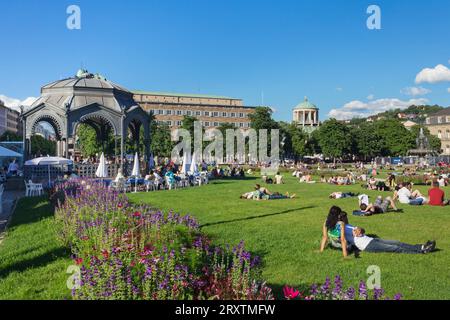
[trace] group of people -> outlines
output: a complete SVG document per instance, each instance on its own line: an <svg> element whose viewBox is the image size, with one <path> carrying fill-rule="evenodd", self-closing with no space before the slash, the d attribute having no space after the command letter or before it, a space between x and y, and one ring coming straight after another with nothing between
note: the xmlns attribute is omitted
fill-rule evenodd
<svg viewBox="0 0 450 320"><path fill-rule="evenodd" d="M432 252L436 249L436 241L429 240L422 244L408 244L393 240L387 240L369 236L362 227L354 226L350 224L346 213L340 207L332 206L329 212L326 220L323 225L322 232L322 238L320 246L320 252L323 252L329 240L332 246L341 249L344 257L348 256L349 252L358 252L362 251L376 253L384 252L389 253L426 254Z"/></svg>
<svg viewBox="0 0 450 320"><path fill-rule="evenodd" d="M247 192L241 195L240 197L241 199L252 200L269 200L288 199L292 199L296 197L295 193L291 195L288 192L284 194L282 194L278 192L272 192L267 189L268 188L262 187L260 184L256 184L253 191Z"/></svg>

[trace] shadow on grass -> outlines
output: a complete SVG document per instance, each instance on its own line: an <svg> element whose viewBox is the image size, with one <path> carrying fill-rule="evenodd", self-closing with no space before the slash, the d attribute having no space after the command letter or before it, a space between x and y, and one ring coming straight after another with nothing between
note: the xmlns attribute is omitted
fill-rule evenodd
<svg viewBox="0 0 450 320"><path fill-rule="evenodd" d="M8 276L11 272L22 272L31 269L42 267L47 265L54 261L55 261L61 258L67 258L70 254L69 250L63 247L59 247L33 258L29 259L25 259L12 264L6 266L0 269L0 278L4 278Z"/></svg>
<svg viewBox="0 0 450 320"><path fill-rule="evenodd" d="M291 209L279 212L260 215L236 219L226 220L216 222L208 223L201 225L200 228L202 228L210 226L223 224L250 220L263 218L280 215L290 213L294 211L304 210L309 209L316 208L313 206L307 206L309 207L304 207Z"/></svg>
<svg viewBox="0 0 450 320"><path fill-rule="evenodd" d="M9 224L9 229L12 229L20 225L31 224L37 222L54 215L54 209L48 201L47 197L45 196L43 197L35 197L23 198L18 201L15 211L12 216L10 226Z"/></svg>

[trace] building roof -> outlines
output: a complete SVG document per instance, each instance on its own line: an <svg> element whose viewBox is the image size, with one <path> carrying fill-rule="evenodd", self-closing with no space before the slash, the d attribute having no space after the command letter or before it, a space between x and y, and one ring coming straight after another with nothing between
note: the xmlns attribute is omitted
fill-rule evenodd
<svg viewBox="0 0 450 320"><path fill-rule="evenodd" d="M429 115L430 117L441 116L449 116L450 114L450 107L437 111L438 112L434 113Z"/></svg>
<svg viewBox="0 0 450 320"><path fill-rule="evenodd" d="M97 74L92 74L84 70L79 70L75 77L59 80L43 86L41 90L41 97L32 104L31 109L40 105L46 103L65 109L67 104L71 110L81 108L95 103L119 112L123 109L127 109L138 106L133 98L133 94L126 89L108 80L102 76Z"/></svg>
<svg viewBox="0 0 450 320"><path fill-rule="evenodd" d="M303 109L314 109L318 110L318 107L315 105L309 102L309 101L307 97L305 97L303 102L299 103L294 109L296 110Z"/></svg>
<svg viewBox="0 0 450 320"><path fill-rule="evenodd" d="M161 92L147 91L133 90L132 93L135 94L146 95L165 96L169 96L195 98L202 98L217 99L238 100L243 100L241 99L224 96L209 95L199 94L189 94L181 93Z"/></svg>

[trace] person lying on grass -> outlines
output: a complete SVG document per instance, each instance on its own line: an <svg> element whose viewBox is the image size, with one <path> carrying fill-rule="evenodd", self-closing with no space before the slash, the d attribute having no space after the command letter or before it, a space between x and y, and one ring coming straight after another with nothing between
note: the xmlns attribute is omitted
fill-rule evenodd
<svg viewBox="0 0 450 320"><path fill-rule="evenodd" d="M360 206L361 212L366 213L363 215L369 215L387 213L391 208L394 212L398 210L394 202L391 197L387 197L383 200L382 196L378 196L376 200L373 204L369 203L368 205L364 203L361 203Z"/></svg>
<svg viewBox="0 0 450 320"><path fill-rule="evenodd" d="M435 250L436 246L436 241L428 241L424 244L412 245L393 240L386 240L377 238L373 238L365 235L365 229L356 226L353 230L353 237L355 246L361 251L376 253L395 253L418 254L424 254L429 253Z"/></svg>
<svg viewBox="0 0 450 320"><path fill-rule="evenodd" d="M329 195L330 200L331 199L337 199L346 198L355 197L359 195L351 192L334 192Z"/></svg>
<svg viewBox="0 0 450 320"><path fill-rule="evenodd" d="M296 197L296 194L290 195L287 191L285 195L283 195L278 192L270 192L267 188L263 187L262 188L259 184L255 184L255 191L250 192L242 194L240 197L241 199L254 200L265 200L286 199L292 199Z"/></svg>

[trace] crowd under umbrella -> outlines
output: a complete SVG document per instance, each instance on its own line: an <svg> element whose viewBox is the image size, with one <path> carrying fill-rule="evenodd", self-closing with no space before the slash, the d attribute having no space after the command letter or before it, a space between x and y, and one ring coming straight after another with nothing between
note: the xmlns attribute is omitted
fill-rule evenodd
<svg viewBox="0 0 450 320"><path fill-rule="evenodd" d="M134 161L132 173L131 175L134 177L135 183L135 194L137 191L137 185L138 179L140 175L139 160L138 153L136 152L134 159Z"/></svg>
<svg viewBox="0 0 450 320"><path fill-rule="evenodd" d="M62 165L73 165L73 161L72 160L60 157L52 157L48 156L46 157L41 157L29 160L25 162L25 166L46 166L48 170L48 181L49 187L51 184L51 169L50 171L51 166Z"/></svg>
<svg viewBox="0 0 450 320"><path fill-rule="evenodd" d="M102 153L100 159L99 165L96 171L96 175L97 177L102 179L102 180L107 177L108 177L108 170L105 159L104 154L105 153Z"/></svg>

